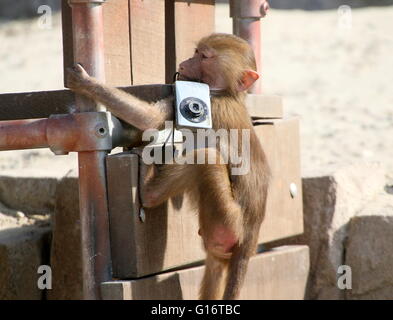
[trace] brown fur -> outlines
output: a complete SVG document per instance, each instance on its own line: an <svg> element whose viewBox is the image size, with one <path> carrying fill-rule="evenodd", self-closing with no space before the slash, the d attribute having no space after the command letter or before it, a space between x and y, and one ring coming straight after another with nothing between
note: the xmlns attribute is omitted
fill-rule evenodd
<svg viewBox="0 0 393 320"><path fill-rule="evenodd" d="M144 207L153 207L180 193L189 192L196 201L199 211L200 232L207 252L206 269L200 292L200 299L237 299L246 273L249 258L256 252L259 229L265 213L266 197L270 173L264 152L256 135L244 103L245 94L241 91L245 90L258 78L252 70L256 70L255 59L252 50L244 40L231 35L214 34L201 40L194 56L180 65L180 74L183 80L199 80L212 85L224 85L226 90L225 95L212 98L213 129L238 129L240 143L241 129L250 129L250 144L249 173L242 175L231 175L231 170L235 165L231 162L225 164L221 161L224 149L228 152L229 145L218 145L208 148L194 150L188 157L195 157L200 153L217 155L218 161L214 164L168 164L158 167L151 167L142 191L142 199ZM88 76L80 67L69 71L68 83L71 89L88 96L106 105L114 114L138 128L142 130L161 127L166 119L173 119L172 103L160 101L155 107L114 88L109 88ZM220 235L236 238L235 245L229 251L222 251L220 246L215 246L215 241ZM242 146L239 142L238 153L241 157Z"/></svg>

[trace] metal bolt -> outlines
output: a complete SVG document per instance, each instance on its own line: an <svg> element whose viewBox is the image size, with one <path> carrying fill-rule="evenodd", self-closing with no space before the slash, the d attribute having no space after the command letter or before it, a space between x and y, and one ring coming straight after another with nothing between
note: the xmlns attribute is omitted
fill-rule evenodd
<svg viewBox="0 0 393 320"><path fill-rule="evenodd" d="M292 198L296 197L297 193L297 187L295 183L291 183L289 187L291 196L292 196Z"/></svg>
<svg viewBox="0 0 393 320"><path fill-rule="evenodd" d="M102 124L98 124L95 129L96 136L100 138L104 137L106 136L108 131L106 127Z"/></svg>
<svg viewBox="0 0 393 320"><path fill-rule="evenodd" d="M141 221L142 222L144 223L146 219L146 217L145 212L143 208L140 208L139 217Z"/></svg>

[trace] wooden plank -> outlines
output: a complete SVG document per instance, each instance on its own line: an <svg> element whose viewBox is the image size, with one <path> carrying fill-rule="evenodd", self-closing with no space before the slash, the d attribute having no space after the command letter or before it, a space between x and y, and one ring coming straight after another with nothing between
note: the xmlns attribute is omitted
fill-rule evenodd
<svg viewBox="0 0 393 320"><path fill-rule="evenodd" d="M143 223L139 217L138 180L138 159L136 155L124 153L107 157L108 190L109 196L111 239L113 267L114 276L118 278L131 278L154 273L195 261L196 257L200 260L204 258L204 252L198 234L198 227L197 212L191 208L186 197L178 197L169 201L157 208L145 210L146 219ZM186 241L189 237L193 241Z"/></svg>
<svg viewBox="0 0 393 320"><path fill-rule="evenodd" d="M52 114L62 114L71 112L75 102L74 94L68 90L58 90L54 91L3 94L0 95L0 120L26 119L31 118L45 118ZM252 98L247 98L246 102L248 111L253 119L282 118L282 102L281 98L277 96L261 95L248 95ZM129 86L119 88L142 99L150 102L154 102L167 97L173 94L173 90L172 85L151 85Z"/></svg>
<svg viewBox="0 0 393 320"><path fill-rule="evenodd" d="M129 13L129 0L117 0L115 1L108 1L103 4L104 45L106 82L108 85L117 86L128 86L132 84L131 77L130 42ZM71 67L74 63L73 50L72 19L71 8L66 0L62 0L63 48L63 53L64 75L66 74L66 68ZM64 76L64 84L66 77Z"/></svg>
<svg viewBox="0 0 393 320"><path fill-rule="evenodd" d="M278 118L283 118L283 105L281 96L271 95L247 94L246 97L246 104L248 111L250 115L253 119Z"/></svg>
<svg viewBox="0 0 393 320"><path fill-rule="evenodd" d="M62 29L63 51L63 68L64 82L64 86L66 86L66 69L70 67L74 64L73 47L73 43L72 20L72 13L71 8L68 3L68 0L62 0Z"/></svg>
<svg viewBox="0 0 393 320"><path fill-rule="evenodd" d="M107 157L107 175L108 197L110 212L110 233L112 262L113 276L120 279L125 273L132 274L132 270L137 270L137 246L136 227L138 227L138 209L139 203L137 194L138 180L138 159L136 155L122 154L114 156Z"/></svg>
<svg viewBox="0 0 393 320"><path fill-rule="evenodd" d="M132 94L141 99L150 102L155 102L165 98L171 95L173 95L173 89L172 85L171 85L152 84L154 85L140 85L136 86L124 87L120 88L128 93Z"/></svg>
<svg viewBox="0 0 393 320"><path fill-rule="evenodd" d="M252 118L257 120L260 119L278 119L283 117L283 106L281 97L273 95L264 95L248 94L246 97L246 106L249 113ZM144 100L151 102L166 98L170 95L173 95L173 89L172 85L163 85L158 84L154 85L145 85L126 87L120 88L129 93L137 96Z"/></svg>
<svg viewBox="0 0 393 320"><path fill-rule="evenodd" d="M175 0L174 7L175 26L176 52L176 65L192 56L196 45L196 42L203 37L208 35L214 32L215 24L215 13L214 0Z"/></svg>
<svg viewBox="0 0 393 320"><path fill-rule="evenodd" d="M74 93L69 90L57 90L53 91L0 94L0 120L15 120L22 119L45 118L49 117L52 114L63 114L72 112L75 105L75 100ZM172 85L143 85L139 86L121 87L121 89L142 99L147 101L152 102L162 99L172 94Z"/></svg>
<svg viewBox="0 0 393 320"><path fill-rule="evenodd" d="M264 149L270 166L272 171L272 179L268 193L266 215L260 231L260 242L268 242L303 233L303 223L302 190L300 160L299 121L296 117L285 119L277 119L257 122L254 127ZM293 198L290 193L290 183L294 183L297 189L297 195Z"/></svg>
<svg viewBox="0 0 393 320"><path fill-rule="evenodd" d="M75 102L74 94L68 90L54 90L56 91L36 92L18 93L0 94L0 120L10 120L29 119L46 118L53 114L62 114L71 112Z"/></svg>
<svg viewBox="0 0 393 320"><path fill-rule="evenodd" d="M185 196L172 199L158 208L146 210L146 219L144 223L139 220L138 199L135 194L138 188L138 180L136 167L138 163L135 155L125 154L110 155L107 160L108 172L109 198L112 241L112 253L115 278L135 278L191 263L204 259L205 255L198 232L198 220L196 212L190 207ZM255 128L265 150L268 161L272 168L273 177L268 194L267 207L267 213L260 232L259 242L264 243L303 233L302 200L300 169L298 118L269 120L261 123ZM289 192L289 183L295 183L298 189L298 194L293 199Z"/></svg>
<svg viewBox="0 0 393 320"><path fill-rule="evenodd" d="M268 299L277 300L299 300L304 299L308 276L309 268L309 250L307 246L283 246L264 253L259 254L251 258L248 270L243 288L239 299L260 300ZM198 298L198 293L200 282L202 278L204 270L203 266L170 272L137 280L125 281L115 281L103 283L101 287L104 300L166 300L175 299L194 300Z"/></svg>
<svg viewBox="0 0 393 320"><path fill-rule="evenodd" d="M261 119L278 119L283 117L283 106L281 97L273 95L262 95L248 94L246 97L246 106L251 118L256 120ZM173 94L172 85L145 85L126 87L120 88L127 92L135 95L146 101L157 101Z"/></svg>
<svg viewBox="0 0 393 320"><path fill-rule="evenodd" d="M173 83L173 76L177 69L179 64L192 56L197 43L201 38L214 32L215 28L215 0L167 0L166 11L166 28L167 36L166 51L167 57L166 61L167 69L167 83Z"/></svg>
<svg viewBox="0 0 393 320"><path fill-rule="evenodd" d="M116 0L103 3L105 68L107 83L116 86L162 83L172 83L174 74L180 62L192 56L196 42L202 37L214 32L214 0ZM66 0L62 0L63 10L63 37L64 69L73 65L72 21L71 10Z"/></svg>
<svg viewBox="0 0 393 320"><path fill-rule="evenodd" d="M108 1L103 4L104 43L105 64L106 84L113 86L129 86L132 84L131 75L131 55L130 51L129 0L117 0L115 1Z"/></svg>
<svg viewBox="0 0 393 320"><path fill-rule="evenodd" d="M132 80L134 85L139 84L165 83L165 40L166 36L165 31L165 0L130 0L130 27L131 49L132 73Z"/></svg>

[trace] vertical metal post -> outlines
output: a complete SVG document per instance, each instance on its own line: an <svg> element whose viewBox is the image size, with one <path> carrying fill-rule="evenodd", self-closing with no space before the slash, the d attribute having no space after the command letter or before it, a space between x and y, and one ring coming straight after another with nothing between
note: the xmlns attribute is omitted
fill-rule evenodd
<svg viewBox="0 0 393 320"><path fill-rule="evenodd" d="M92 152L79 152L78 158L79 164L79 181L80 215L81 230L83 275L84 282L83 287L84 299L100 299L100 283L111 279L111 267L108 210L105 163L106 151L94 151ZM76 63L81 63L88 73L102 81L105 81L104 66L103 25L102 4L106 0L67 0L72 9L73 37L74 58ZM82 97L76 97L76 107L78 112L103 111L94 102Z"/></svg>
<svg viewBox="0 0 393 320"><path fill-rule="evenodd" d="M230 0L230 15L233 19L233 33L249 42L254 51L258 70L259 71L261 67L261 33L260 28L261 10L262 0ZM261 93L261 82L257 81L250 91L257 94Z"/></svg>

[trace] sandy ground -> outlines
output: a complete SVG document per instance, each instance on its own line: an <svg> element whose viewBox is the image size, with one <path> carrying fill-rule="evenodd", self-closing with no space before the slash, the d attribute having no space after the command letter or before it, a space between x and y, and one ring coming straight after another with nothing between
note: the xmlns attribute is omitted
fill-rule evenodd
<svg viewBox="0 0 393 320"><path fill-rule="evenodd" d="M303 173L330 163L345 163L362 160L382 162L388 169L390 180L393 172L393 91L391 85L393 78L393 39L388 30L392 30L393 6L382 8L369 8L352 10L352 29L339 28L339 13L335 10L314 12L271 10L268 17L264 19L262 28L263 40L262 48L263 60L262 74L264 92L277 94L283 97L287 115L301 115L302 165ZM230 24L223 13L217 22L219 31L230 31Z"/></svg>
<svg viewBox="0 0 393 320"><path fill-rule="evenodd" d="M307 12L297 11L271 10L269 15L263 22L263 67L262 72L264 93L277 94L284 98L286 115L301 115L302 164L303 173L331 163L346 163L362 160L383 162L388 169L390 181L393 181L393 90L391 86L393 82L393 37L390 32L393 28L393 7L356 9L352 11L352 29L339 28L339 15L336 10ZM53 28L49 30L39 30L36 20L0 24L0 93L55 89L62 88L62 60L60 20L58 15L53 18ZM55 157L48 151L30 151L0 153L0 172L47 174L62 175L71 168L76 168L76 156ZM217 31L231 32L231 23L226 5L217 5Z"/></svg>
<svg viewBox="0 0 393 320"><path fill-rule="evenodd" d="M52 20L53 24L51 29L40 29L37 19L8 22L0 24L0 93L32 91L63 89L61 18L58 13ZM77 168L76 153L69 156L55 156L48 150L37 150L23 151L8 151L0 153L0 174L22 175L27 176L63 176L72 168Z"/></svg>

